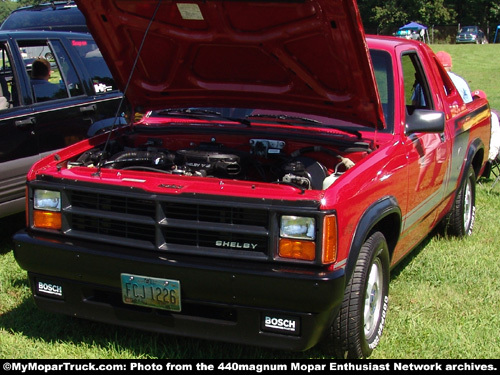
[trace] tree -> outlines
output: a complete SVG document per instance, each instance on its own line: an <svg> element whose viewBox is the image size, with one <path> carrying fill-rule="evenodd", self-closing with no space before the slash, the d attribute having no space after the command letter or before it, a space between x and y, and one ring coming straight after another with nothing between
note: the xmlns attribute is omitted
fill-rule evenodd
<svg viewBox="0 0 500 375"><path fill-rule="evenodd" d="M436 25L446 25L455 22L456 16L456 12L451 8L445 6L445 0L424 1L420 0L418 5L418 9L416 9L419 18L429 26Z"/></svg>
<svg viewBox="0 0 500 375"><path fill-rule="evenodd" d="M455 22L455 10L445 5L445 0L436 0L432 1L424 0L391 0L387 1L373 0L359 0L358 3L365 27L373 29L376 24L377 31L381 33L391 33L401 26L409 22L414 21L425 25L446 24Z"/></svg>
<svg viewBox="0 0 500 375"><path fill-rule="evenodd" d="M19 3L11 1L1 1L0 4L0 25L10 13L19 6Z"/></svg>
<svg viewBox="0 0 500 375"><path fill-rule="evenodd" d="M460 24L478 25L484 28L488 25L495 26L500 23L500 3L496 0L386 0L358 0L358 4L365 28L370 32L376 32L384 34L390 34L406 23L413 21L429 26Z"/></svg>

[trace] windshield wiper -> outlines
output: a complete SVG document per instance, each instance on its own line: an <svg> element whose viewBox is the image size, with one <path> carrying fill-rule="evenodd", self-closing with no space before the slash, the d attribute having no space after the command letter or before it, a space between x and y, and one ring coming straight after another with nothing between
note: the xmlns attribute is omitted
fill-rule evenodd
<svg viewBox="0 0 500 375"><path fill-rule="evenodd" d="M337 126L329 125L323 123L317 120L304 117L294 116L290 116L282 114L278 115L274 114L256 114L252 115L248 115L247 118L268 118L276 120L280 120L288 125L293 125L293 123L286 120L298 121L296 120L309 124L320 125L324 127L337 130L352 135L356 136L358 139L362 139L362 135L359 131Z"/></svg>
<svg viewBox="0 0 500 375"><path fill-rule="evenodd" d="M292 125L292 123L288 122L286 122L286 120L299 121L309 123L318 124L322 124L320 121L304 117L294 116L285 115L281 114L280 115L270 114L254 114L252 115L248 115L247 118L269 118L273 119L284 120L287 124Z"/></svg>
<svg viewBox="0 0 500 375"><path fill-rule="evenodd" d="M184 117L195 118L205 117L206 116L211 117L215 117L226 120L239 123L247 126L251 126L251 122L249 120L240 118L223 116L221 113L216 111L202 108L170 108L156 112L161 115L167 114L170 115L176 115Z"/></svg>
<svg viewBox="0 0 500 375"><path fill-rule="evenodd" d="M157 112L157 113L162 114L173 114L177 113L182 114L192 114L196 117L201 114L208 115L215 115L219 116L221 115L219 112L211 110L206 109L194 108L168 108Z"/></svg>

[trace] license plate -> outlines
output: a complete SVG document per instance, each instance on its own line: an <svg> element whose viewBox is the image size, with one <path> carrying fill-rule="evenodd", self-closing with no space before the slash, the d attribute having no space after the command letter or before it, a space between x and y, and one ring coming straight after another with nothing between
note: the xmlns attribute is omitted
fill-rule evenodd
<svg viewBox="0 0 500 375"><path fill-rule="evenodd" d="M178 312L181 312L181 301L180 282L176 280L164 279L128 274L121 274L122 299L124 303L161 309Z"/></svg>

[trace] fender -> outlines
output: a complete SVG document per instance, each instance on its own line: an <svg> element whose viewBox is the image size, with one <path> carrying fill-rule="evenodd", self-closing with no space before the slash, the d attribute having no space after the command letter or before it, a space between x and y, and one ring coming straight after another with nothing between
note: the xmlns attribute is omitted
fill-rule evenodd
<svg viewBox="0 0 500 375"><path fill-rule="evenodd" d="M475 157L480 150L484 150L484 144L481 139L477 138L470 144L467 153L467 155L461 169L460 174L457 179L457 183L452 187L453 191L453 197L455 198L465 178L466 174L471 164L476 174L476 178L479 178L481 170L483 166L483 162L481 159L481 164L477 165L473 163Z"/></svg>
<svg viewBox="0 0 500 375"><path fill-rule="evenodd" d="M476 138L471 144L468 151L467 155L467 159L465 165L465 167L461 174L461 180L463 179L466 172L471 164L475 163L472 165L476 173L476 178L479 178L481 171L485 164L485 155L483 157L480 164L474 162L476 155L482 150L484 151L485 146L483 142L480 138Z"/></svg>
<svg viewBox="0 0 500 375"><path fill-rule="evenodd" d="M375 226L390 214L396 214L399 218L399 225L401 222L401 210L395 197L391 196L387 196L382 198L370 206L363 214L356 228L350 249L346 267L346 280L350 280L358 258L361 247L368 237ZM396 231L394 227L390 230L394 231L394 236L387 239L390 249L392 243L394 246L400 236L401 224Z"/></svg>

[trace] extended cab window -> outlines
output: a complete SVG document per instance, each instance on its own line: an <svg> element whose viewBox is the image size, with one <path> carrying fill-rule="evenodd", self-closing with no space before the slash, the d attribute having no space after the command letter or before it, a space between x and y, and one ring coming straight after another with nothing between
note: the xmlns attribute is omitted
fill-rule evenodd
<svg viewBox="0 0 500 375"><path fill-rule="evenodd" d="M422 70L420 61L416 52L411 52L403 55L402 58L402 66L404 79L405 101L407 112L411 115L415 109L432 109L432 102L430 98L429 86Z"/></svg>
<svg viewBox="0 0 500 375"><path fill-rule="evenodd" d="M76 50L83 62L83 63L92 79L94 88L96 94L100 94L112 91L117 90L116 84L105 62L99 49L94 41L86 39L75 39L71 41Z"/></svg>
<svg viewBox="0 0 500 375"><path fill-rule="evenodd" d="M30 80L30 84L35 102L42 102L77 96L83 94L83 87L72 63L66 52L59 41L19 41L18 45Z"/></svg>

